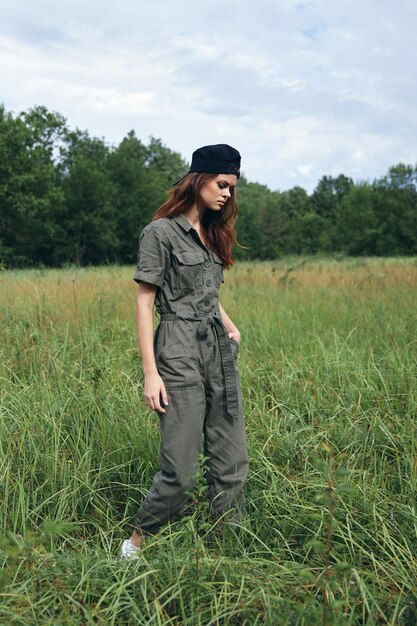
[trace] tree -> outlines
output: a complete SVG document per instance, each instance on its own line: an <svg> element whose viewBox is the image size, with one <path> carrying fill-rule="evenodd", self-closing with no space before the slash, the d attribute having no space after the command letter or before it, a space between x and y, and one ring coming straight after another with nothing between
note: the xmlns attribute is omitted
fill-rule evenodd
<svg viewBox="0 0 417 626"><path fill-rule="evenodd" d="M136 256L138 235L145 225L150 222L155 211L165 200L165 190L170 186L187 171L187 166L178 153L173 152L164 146L160 140L151 137L148 147L138 139L134 131L130 131L117 147L113 150L108 159L108 169L110 178L116 190L114 201L119 244L117 256L119 262L132 263Z"/></svg>
<svg viewBox="0 0 417 626"><path fill-rule="evenodd" d="M285 234L282 244L284 252L294 254L300 253L303 247L301 231L303 218L308 211L308 202L309 198L307 192L302 188L297 186L292 189L282 192L280 196L281 218L283 222L282 228Z"/></svg>
<svg viewBox="0 0 417 626"><path fill-rule="evenodd" d="M117 260L122 263L132 262L136 255L138 234L147 222L148 213L146 203L143 192L147 157L147 148L136 136L132 130L109 155L107 163L109 177L115 189L114 200L117 240L118 238Z"/></svg>
<svg viewBox="0 0 417 626"><path fill-rule="evenodd" d="M373 187L375 194L375 209L381 233L377 248L377 253L383 255L402 255L415 254L417 250L417 208L416 169L401 163L390 168L386 176L374 182Z"/></svg>
<svg viewBox="0 0 417 626"><path fill-rule="evenodd" d="M344 196L341 201L336 222L337 229L339 234L339 249L350 255L373 255L377 253L381 232L377 214L375 207L375 193L372 187L366 183L361 183L351 189L349 193Z"/></svg>
<svg viewBox="0 0 417 626"><path fill-rule="evenodd" d="M309 205L310 211L314 213L321 219L316 221L321 227L320 240L321 238L320 248L326 251L331 251L337 249L336 243L338 236L335 224L341 200L347 194L353 186L353 181L342 174L335 178L328 176L323 176L319 181L310 199Z"/></svg>
<svg viewBox="0 0 417 626"><path fill-rule="evenodd" d="M236 225L237 238L239 243L246 247L246 251L240 248L236 249L235 254L236 258L257 259L269 258L269 244L266 230L265 217L268 211L268 195L271 193L266 186L255 183L248 183L245 177L242 176L239 181L237 192L237 196L239 209L239 218Z"/></svg>
<svg viewBox="0 0 417 626"><path fill-rule="evenodd" d="M62 182L65 198L65 212L62 223L64 236L59 243L61 261L68 261L78 264L98 264L115 261L119 245L117 234L117 220L115 208L115 188L109 176L107 164L110 150L103 140L90 137L87 132L77 130L67 135L67 144L63 169L65 173Z"/></svg>
<svg viewBox="0 0 417 626"><path fill-rule="evenodd" d="M56 215L63 207L64 199L56 166L54 149L59 138L65 134L65 119L57 114L47 112L44 107L37 107L15 118L0 107L0 202L1 208L0 223L1 227L0 242L1 259L6 265L53 264L57 262L56 251L56 241L59 231Z"/></svg>

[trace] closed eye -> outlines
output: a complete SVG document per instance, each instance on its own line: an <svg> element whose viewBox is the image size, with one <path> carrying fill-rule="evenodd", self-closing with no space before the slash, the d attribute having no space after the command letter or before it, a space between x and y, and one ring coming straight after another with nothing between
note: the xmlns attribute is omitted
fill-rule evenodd
<svg viewBox="0 0 417 626"><path fill-rule="evenodd" d="M222 183L218 183L218 185L220 189L224 189L228 187L230 188L230 191L232 194L235 188L234 186Z"/></svg>

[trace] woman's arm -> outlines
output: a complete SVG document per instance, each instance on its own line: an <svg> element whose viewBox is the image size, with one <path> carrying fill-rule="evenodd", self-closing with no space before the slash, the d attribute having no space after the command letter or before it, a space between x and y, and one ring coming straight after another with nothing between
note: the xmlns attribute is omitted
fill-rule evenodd
<svg viewBox="0 0 417 626"><path fill-rule="evenodd" d="M223 322L228 332L230 339L235 339L240 343L241 335L238 329L231 320L228 316L219 301L219 307L222 319Z"/></svg>
<svg viewBox="0 0 417 626"><path fill-rule="evenodd" d="M158 286L140 281L137 296L136 316L137 324L137 332L138 342L141 354L145 382L144 389L145 402L150 408L159 412L165 413L165 409L161 405L161 398L164 405L168 405L168 398L164 384L157 370L153 346L153 308L157 287Z"/></svg>

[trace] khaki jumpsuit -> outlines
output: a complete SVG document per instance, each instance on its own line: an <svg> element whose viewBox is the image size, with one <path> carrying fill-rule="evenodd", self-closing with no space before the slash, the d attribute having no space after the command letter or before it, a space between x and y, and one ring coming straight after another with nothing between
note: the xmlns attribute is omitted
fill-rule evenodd
<svg viewBox="0 0 417 626"><path fill-rule="evenodd" d="M139 239L137 267L133 278L137 282L144 281L158 286L154 303L161 319L154 335L154 349L157 368L167 390L168 400L165 413L159 413L161 438L160 469L154 477L153 482L135 517L135 528L152 533L182 508L193 489L204 435L204 453L208 458L208 492L213 516L221 515L230 509L235 518L244 505L243 487L248 471L248 458L239 370L237 361L238 341L230 339L221 318L218 301L219 289L223 281L223 264L218 255L204 246L197 232L184 215L171 218L159 218L144 228Z"/></svg>

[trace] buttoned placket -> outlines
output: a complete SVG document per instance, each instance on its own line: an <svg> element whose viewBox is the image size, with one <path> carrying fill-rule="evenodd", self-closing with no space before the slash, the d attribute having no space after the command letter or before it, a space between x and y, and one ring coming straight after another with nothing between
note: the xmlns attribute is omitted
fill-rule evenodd
<svg viewBox="0 0 417 626"><path fill-rule="evenodd" d="M213 284L214 276L213 268L214 270L214 261L210 252L204 244L195 228L184 218L191 226L192 236L198 241L198 245L202 247L204 256L206 257L203 263L203 270L204 300L204 304L207 308L212 304L213 290L210 290ZM208 287L209 289L207 292L206 287Z"/></svg>

